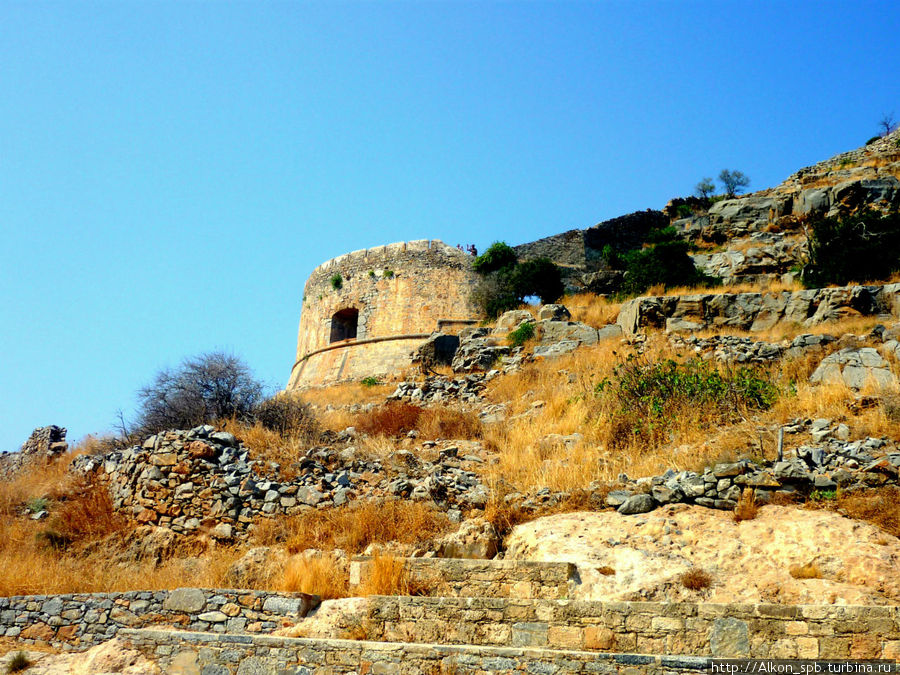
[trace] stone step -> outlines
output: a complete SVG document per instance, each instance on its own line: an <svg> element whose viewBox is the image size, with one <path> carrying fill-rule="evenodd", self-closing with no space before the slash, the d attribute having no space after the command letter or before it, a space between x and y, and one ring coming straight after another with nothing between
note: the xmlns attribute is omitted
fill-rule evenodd
<svg viewBox="0 0 900 675"><path fill-rule="evenodd" d="M431 594L447 597L503 597L525 599L560 599L572 597L574 590L581 583L575 564L560 562L537 562L518 560L480 560L449 558L398 558L415 581L433 590ZM365 556L357 556L350 563L350 580L351 588L359 586L367 580L371 571L374 558Z"/></svg>
<svg viewBox="0 0 900 675"><path fill-rule="evenodd" d="M766 658L840 658L897 659L900 654L900 606L796 606L765 604L736 604L580 601L573 600L486 598L455 598L372 596L363 620L369 639L390 642L413 642L604 651L608 652Z"/></svg>
<svg viewBox="0 0 900 675"><path fill-rule="evenodd" d="M221 675L246 674L339 675L365 673L384 675L450 675L455 673L512 675L524 672L552 675L598 673L631 675L696 674L707 670L711 659L707 657L630 654L603 654L587 651L534 648L386 642L363 640L290 638L141 629L125 629L118 635L127 645L140 651L170 675L185 675L197 673Z"/></svg>

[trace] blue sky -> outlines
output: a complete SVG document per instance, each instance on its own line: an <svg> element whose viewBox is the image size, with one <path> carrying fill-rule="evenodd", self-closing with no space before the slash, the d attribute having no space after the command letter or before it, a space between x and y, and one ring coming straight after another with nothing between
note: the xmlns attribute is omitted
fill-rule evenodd
<svg viewBox="0 0 900 675"><path fill-rule="evenodd" d="M746 172L754 190L776 184L799 168L860 145L875 133L882 113L900 112L900 4L877 2L160 2L0 2L0 450L15 450L35 426L54 423L68 427L70 440L111 428L117 409L134 414L135 391L160 369L202 352L221 349L240 355L273 389L284 385L293 362L303 283L316 264L347 251L402 240L438 238L452 244L520 243L641 209L659 207L725 167Z"/></svg>

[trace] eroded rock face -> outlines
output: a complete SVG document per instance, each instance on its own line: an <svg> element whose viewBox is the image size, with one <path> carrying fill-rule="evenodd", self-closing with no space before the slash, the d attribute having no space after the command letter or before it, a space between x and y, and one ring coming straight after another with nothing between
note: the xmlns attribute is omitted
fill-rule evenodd
<svg viewBox="0 0 900 675"><path fill-rule="evenodd" d="M475 518L464 522L457 531L444 537L437 542L437 556L447 558L491 559L499 552L500 539L492 524L481 518Z"/></svg>
<svg viewBox="0 0 900 675"><path fill-rule="evenodd" d="M755 519L736 523L732 514L677 503L646 514L623 516L614 512L570 513L550 516L517 526L507 539L506 558L542 561L568 561L576 563L583 583L575 593L578 599L678 601L703 599L712 602L770 602L796 604L896 604L900 599L900 577L895 573L900 560L900 541L871 525L830 512L779 506L762 506ZM680 584L679 576L690 568L701 568L713 576L713 585L704 592L689 591ZM814 562L822 574L818 579L794 579L789 568Z"/></svg>
<svg viewBox="0 0 900 675"><path fill-rule="evenodd" d="M834 383L842 383L852 389L857 391L869 385L881 388L892 388L897 386L897 379L891 371L888 362L880 355L876 349L870 347L858 348L848 347L826 357L822 361L810 377L810 382L815 384Z"/></svg>
<svg viewBox="0 0 900 675"><path fill-rule="evenodd" d="M156 675L162 672L155 663L148 660L136 650L128 648L120 639L113 639L82 653L60 654L50 654L34 653L28 654L36 663L27 670L28 674L43 675L95 675L99 673L125 675Z"/></svg>

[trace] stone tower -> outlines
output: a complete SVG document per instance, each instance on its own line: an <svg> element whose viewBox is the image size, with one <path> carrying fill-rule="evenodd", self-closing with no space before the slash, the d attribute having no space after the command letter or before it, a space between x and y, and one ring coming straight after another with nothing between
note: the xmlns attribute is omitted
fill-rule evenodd
<svg viewBox="0 0 900 675"><path fill-rule="evenodd" d="M287 387L293 389L367 377L390 375L410 365L412 352L434 332L455 333L479 320L479 313L469 297L478 277L471 267L471 256L438 240L417 240L352 252L327 261L315 269L306 282L298 338L297 355Z"/></svg>

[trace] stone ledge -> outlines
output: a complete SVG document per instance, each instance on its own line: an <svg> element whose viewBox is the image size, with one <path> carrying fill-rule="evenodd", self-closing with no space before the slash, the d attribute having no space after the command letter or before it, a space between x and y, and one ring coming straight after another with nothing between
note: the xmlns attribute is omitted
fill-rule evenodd
<svg viewBox="0 0 900 675"><path fill-rule="evenodd" d="M665 673L695 673L706 670L710 659L705 657L632 654L627 653L607 654L586 651L531 648L364 641L337 639L281 638L266 636L239 636L153 630L122 630L119 637L167 670L176 658L183 669L188 664L199 672L281 672L291 667L296 674L327 673L333 675L366 672L380 673L455 672L454 668L464 668L464 672L485 672L510 675L524 671L542 673L627 673L631 675L655 675Z"/></svg>

